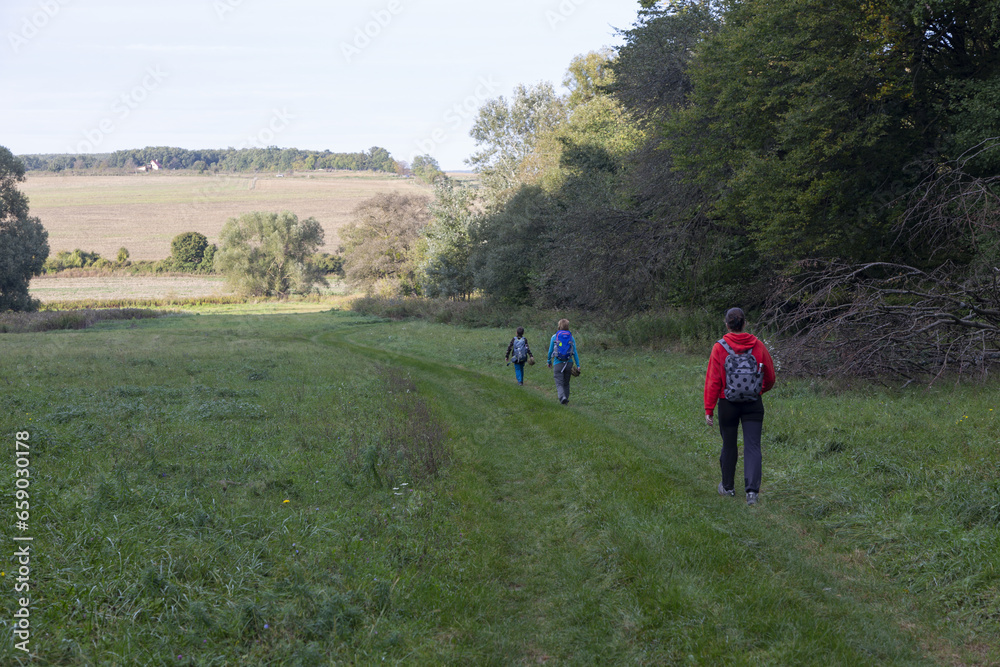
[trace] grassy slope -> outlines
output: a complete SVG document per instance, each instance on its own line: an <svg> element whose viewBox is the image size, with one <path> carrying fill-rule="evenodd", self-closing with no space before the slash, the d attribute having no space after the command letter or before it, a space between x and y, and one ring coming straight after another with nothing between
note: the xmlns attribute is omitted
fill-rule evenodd
<svg viewBox="0 0 1000 667"><path fill-rule="evenodd" d="M557 406L548 369L531 367L523 390L500 362L508 333L415 323L375 323L341 313L288 316L198 316L88 330L3 338L0 433L33 430L36 572L35 644L43 662L194 663L359 661L515 663L780 664L910 664L996 661L997 561L996 444L988 393L963 390L933 394L824 396L806 383L783 383L768 402L764 494L758 508L715 496L718 438L700 418L701 358L610 350L581 335L584 369L569 407ZM453 461L437 479L403 460L446 426Z"/></svg>

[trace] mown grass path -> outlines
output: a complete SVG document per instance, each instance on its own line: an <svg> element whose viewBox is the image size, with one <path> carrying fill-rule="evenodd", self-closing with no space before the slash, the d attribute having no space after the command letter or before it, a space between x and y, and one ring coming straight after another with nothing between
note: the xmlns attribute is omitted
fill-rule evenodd
<svg viewBox="0 0 1000 667"><path fill-rule="evenodd" d="M921 664L927 661L913 632L914 620L899 613L908 606L885 580L826 551L767 500L756 508L716 496L712 455L704 456L705 436L691 428L701 417L684 395L689 386L666 388L663 410L644 412L641 400L631 410L612 400L615 390L597 395L587 378L612 371L606 382L620 380L623 358L604 366L584 358L585 375L575 382L571 406L557 405L548 370L536 365L523 389L494 372L481 372L433 354L426 341L441 341L426 325L415 324L386 347L378 344L380 328L322 335L316 341L408 371L446 418L457 454L453 494L464 539L454 574L460 585L441 614L442 631L454 639L462 659L507 662L686 664Z"/></svg>
<svg viewBox="0 0 1000 667"><path fill-rule="evenodd" d="M701 397L705 361L701 357L624 348L602 332L577 330L585 374L574 381L570 406L560 406L545 363L529 368L523 389L501 359L512 332L413 322L379 321L345 312L261 314L236 311L103 324L88 330L0 336L0 433L31 432L31 656L16 650L10 632L0 644L0 664L46 665L611 664L855 665L1000 664L998 447L995 394L978 386L899 392L866 388L842 393L783 377L767 399L763 501L755 507L717 495L719 436L703 424ZM0 583L12 628L14 549L0 555ZM548 335L527 332L540 362ZM14 523L0 524L0 541L13 545ZM4 471L14 480L14 456L7 456Z"/></svg>

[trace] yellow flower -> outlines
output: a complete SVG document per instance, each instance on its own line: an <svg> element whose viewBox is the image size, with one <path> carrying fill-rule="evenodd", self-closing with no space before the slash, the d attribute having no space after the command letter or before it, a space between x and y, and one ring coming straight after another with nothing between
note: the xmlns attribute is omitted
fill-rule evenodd
<svg viewBox="0 0 1000 667"><path fill-rule="evenodd" d="M283 499L283 503L289 503L290 501L289 499L285 499L284 501Z"/></svg>

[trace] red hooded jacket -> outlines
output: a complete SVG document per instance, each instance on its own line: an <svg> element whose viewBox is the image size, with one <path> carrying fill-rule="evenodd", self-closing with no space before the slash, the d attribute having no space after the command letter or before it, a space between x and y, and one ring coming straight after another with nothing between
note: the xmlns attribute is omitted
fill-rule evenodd
<svg viewBox="0 0 1000 667"><path fill-rule="evenodd" d="M718 399L724 398L725 380L724 364L728 353L717 341L712 349L707 370L704 393L705 415L713 415ZM729 332L723 338L736 353L741 353L752 348L752 353L759 363L763 363L763 374L762 393L771 389L775 382L775 372L772 358L763 343L751 334L742 332L738 333Z"/></svg>

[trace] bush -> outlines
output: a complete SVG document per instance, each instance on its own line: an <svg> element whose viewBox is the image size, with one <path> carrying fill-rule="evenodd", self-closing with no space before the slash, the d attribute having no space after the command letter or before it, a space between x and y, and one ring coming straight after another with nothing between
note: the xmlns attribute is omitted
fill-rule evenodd
<svg viewBox="0 0 1000 667"><path fill-rule="evenodd" d="M53 257L49 257L45 262L43 266L44 272L50 274L69 269L77 269L94 268L96 263L102 260L99 254L95 252L87 252L80 249L76 249L72 252L66 251L60 251ZM112 263L109 262L101 267L108 266Z"/></svg>
<svg viewBox="0 0 1000 667"><path fill-rule="evenodd" d="M334 274L341 278L345 277L344 262L342 256L325 253L320 253L315 256L313 261L317 267L324 271L327 275Z"/></svg>
<svg viewBox="0 0 1000 667"><path fill-rule="evenodd" d="M206 235L196 232L186 232L178 235L171 241L171 257L178 266L192 270L197 268L202 263L206 251L209 246Z"/></svg>

